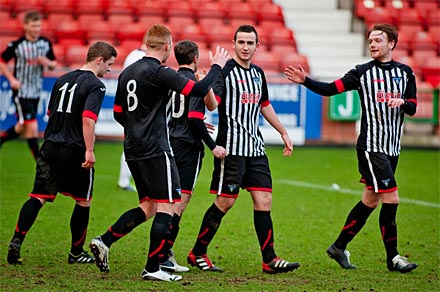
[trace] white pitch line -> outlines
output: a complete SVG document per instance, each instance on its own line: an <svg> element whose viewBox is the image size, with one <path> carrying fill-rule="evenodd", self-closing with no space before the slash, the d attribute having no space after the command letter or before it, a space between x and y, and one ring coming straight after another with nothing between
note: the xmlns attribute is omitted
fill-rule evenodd
<svg viewBox="0 0 440 292"><path fill-rule="evenodd" d="M292 180L284 179L277 179L276 182L284 183L285 184L308 188L342 193L352 195L361 196L361 190L354 190L350 189L338 188L338 189L331 186L321 185L304 182ZM403 198L400 197L400 201L403 202L417 205L436 208L440 208L440 204L418 200Z"/></svg>

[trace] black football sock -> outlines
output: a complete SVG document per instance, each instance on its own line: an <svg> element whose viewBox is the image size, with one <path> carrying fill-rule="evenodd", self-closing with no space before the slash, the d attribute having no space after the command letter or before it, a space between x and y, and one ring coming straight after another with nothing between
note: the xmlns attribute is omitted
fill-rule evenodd
<svg viewBox="0 0 440 292"><path fill-rule="evenodd" d="M72 239L70 252L74 255L78 255L83 252L83 248L86 237L90 211L90 207L85 207L75 204L74 210L73 210L70 222L71 235Z"/></svg>
<svg viewBox="0 0 440 292"><path fill-rule="evenodd" d="M39 150L38 139L36 138L28 138L27 140L28 146L35 160L37 159L37 157Z"/></svg>
<svg viewBox="0 0 440 292"><path fill-rule="evenodd" d="M375 209L364 205L362 201L360 201L354 207L349 214L343 227L337 239L334 244L336 248L341 250L345 250L347 245L357 234L362 228L365 224L367 219L374 210Z"/></svg>
<svg viewBox="0 0 440 292"><path fill-rule="evenodd" d="M206 211L199 232L197 239L192 251L194 255L199 256L207 253L207 248L210 243L215 235L220 225L222 219L225 214L214 204Z"/></svg>
<svg viewBox="0 0 440 292"><path fill-rule="evenodd" d="M14 235L14 238L18 238L20 242L23 242L25 237L27 233L30 229L35 221L42 206L42 203L37 199L32 197L24 203L21 209L16 227Z"/></svg>
<svg viewBox="0 0 440 292"><path fill-rule="evenodd" d="M19 137L19 135L15 130L15 125L11 127L0 136L0 146L5 142L12 140L13 140Z"/></svg>
<svg viewBox="0 0 440 292"><path fill-rule="evenodd" d="M156 213L154 220L151 227L150 234L150 244L147 262L145 268L149 272L155 272L159 270L159 263L163 262L166 259L168 250L166 248L166 243L169 239L170 233L170 227L172 223L172 216L168 214L158 212L160 213Z"/></svg>
<svg viewBox="0 0 440 292"><path fill-rule="evenodd" d="M146 216L143 210L139 207L126 211L102 236L101 237L102 241L109 247L115 242L130 232L136 227L146 221Z"/></svg>
<svg viewBox="0 0 440 292"><path fill-rule="evenodd" d="M274 243L273 226L270 214L270 211L260 211L254 210L254 226L256 231L260 246L263 260L264 263L268 263L273 260L276 256L273 245Z"/></svg>
<svg viewBox="0 0 440 292"><path fill-rule="evenodd" d="M395 221L398 204L391 204L383 203L380 211L379 218L379 223L381 231L382 237L386 252L388 260L392 260L398 254L397 247L397 226Z"/></svg>
<svg viewBox="0 0 440 292"><path fill-rule="evenodd" d="M169 240L167 242L167 250L171 249L172 248L177 237L178 233L180 229L180 221L181 217L175 213L172 219L172 222L171 227Z"/></svg>

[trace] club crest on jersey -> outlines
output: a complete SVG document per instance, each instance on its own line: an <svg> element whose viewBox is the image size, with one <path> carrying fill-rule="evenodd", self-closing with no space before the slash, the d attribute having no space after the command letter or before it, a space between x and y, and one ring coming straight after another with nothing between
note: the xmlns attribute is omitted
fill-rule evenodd
<svg viewBox="0 0 440 292"><path fill-rule="evenodd" d="M402 77L394 77L392 78L394 83L395 83L396 86L400 86L399 85L402 80Z"/></svg>
<svg viewBox="0 0 440 292"><path fill-rule="evenodd" d="M262 84L262 82L260 78L258 77L253 77L253 82L259 86L263 85Z"/></svg>
<svg viewBox="0 0 440 292"><path fill-rule="evenodd" d="M382 182L387 188L389 185L390 179L384 179L386 180L382 180Z"/></svg>

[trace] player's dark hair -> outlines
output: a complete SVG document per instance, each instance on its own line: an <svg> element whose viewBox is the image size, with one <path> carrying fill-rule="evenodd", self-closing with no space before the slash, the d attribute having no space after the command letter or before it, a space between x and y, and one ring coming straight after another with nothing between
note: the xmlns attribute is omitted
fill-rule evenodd
<svg viewBox="0 0 440 292"><path fill-rule="evenodd" d="M29 11L25 13L24 18L24 23L26 24L32 21L37 21L41 20L41 16L39 12L37 11Z"/></svg>
<svg viewBox="0 0 440 292"><path fill-rule="evenodd" d="M117 57L117 52L115 48L109 44L105 42L98 41L90 46L88 50L87 55L86 62L90 62L99 57L103 57L104 61L108 60L112 57Z"/></svg>
<svg viewBox="0 0 440 292"><path fill-rule="evenodd" d="M393 26L389 24L375 24L368 32L368 37L369 37L372 31L381 31L385 33L387 35L388 41L394 41L394 45L392 49L393 51L396 46L398 41L398 33L397 29Z"/></svg>
<svg viewBox="0 0 440 292"><path fill-rule="evenodd" d="M255 33L256 37L256 43L258 43L258 34L254 26L250 25L240 25L235 32L234 37L234 41L236 41L237 37L237 33L240 32L253 33L251 32Z"/></svg>
<svg viewBox="0 0 440 292"><path fill-rule="evenodd" d="M198 48L197 44L192 41L188 40L184 40L177 42L175 46L174 47L174 52L176 60L179 65L187 65L191 64L194 60L195 57L199 55Z"/></svg>

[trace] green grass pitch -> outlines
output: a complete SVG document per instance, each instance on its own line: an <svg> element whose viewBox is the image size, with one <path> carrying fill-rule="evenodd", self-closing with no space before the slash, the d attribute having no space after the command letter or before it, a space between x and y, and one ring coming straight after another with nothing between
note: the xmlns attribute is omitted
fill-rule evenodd
<svg viewBox="0 0 440 292"><path fill-rule="evenodd" d="M0 152L0 291L7 291L395 291L439 291L440 247L439 150L403 149L396 174L401 200L397 216L400 253L420 266L409 274L390 273L386 270L385 255L378 224L378 209L372 214L366 225L348 247L352 255L351 262L358 266L358 270L343 270L325 254L328 245L334 241L350 209L360 200L362 187L359 182L355 148L309 147L296 147L291 158L282 157L282 147L267 147L273 176L273 197L272 218L274 223L275 249L278 255L288 260L301 262L301 268L291 273L268 275L262 273L258 242L253 226L252 205L249 193L242 191L235 206L224 218L221 226L208 251L212 260L226 272L221 274L205 272L192 268L190 272L183 274L183 280L175 283L143 281L140 275L145 264L151 220L140 226L112 246L109 257L111 272L103 276L94 265L68 265L67 259L70 242L69 222L74 202L69 198L59 195L54 203L48 203L40 212L22 247L23 266L11 266L6 262L7 248L13 233L20 209L32 187L35 170L35 164L24 141L15 141L4 144ZM93 237L102 233L126 210L137 206L137 194L121 191L116 187L122 146L120 142L97 142L96 147L96 175L90 221L86 243ZM213 156L207 152L193 198L182 219L180 233L174 248L179 264L186 264L186 256L194 242L205 210L212 204L214 197L208 193Z"/></svg>

